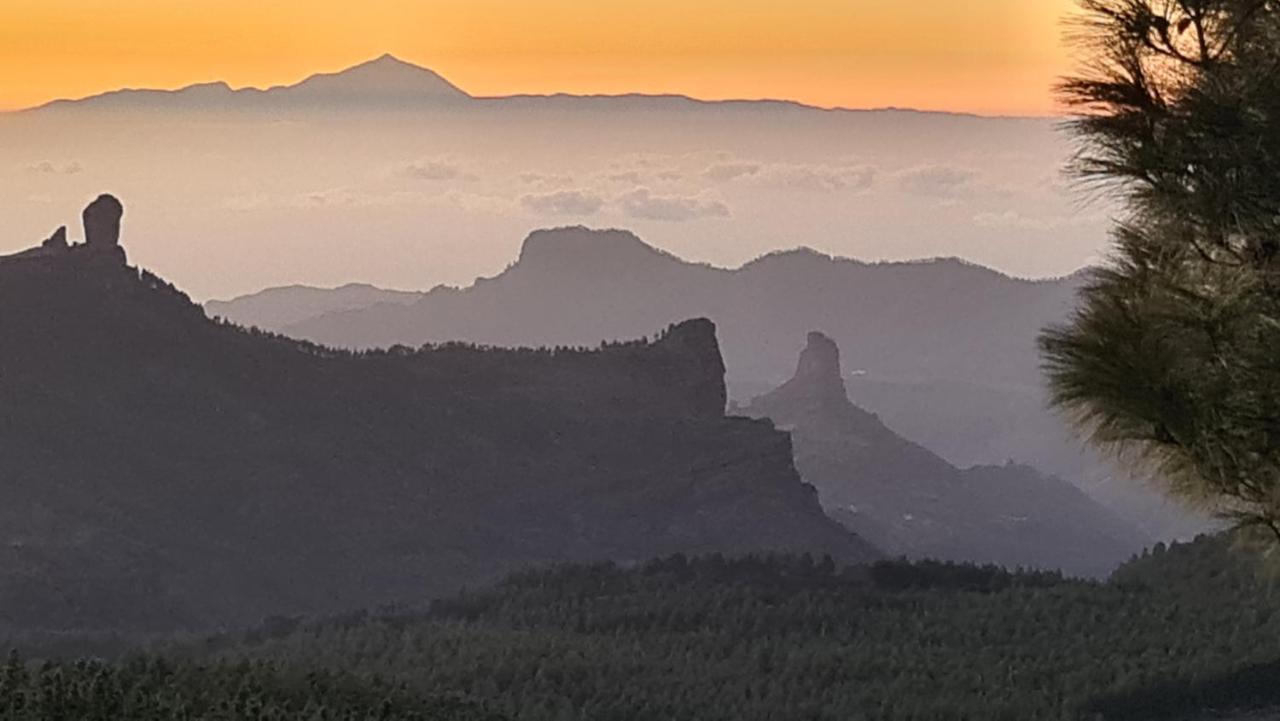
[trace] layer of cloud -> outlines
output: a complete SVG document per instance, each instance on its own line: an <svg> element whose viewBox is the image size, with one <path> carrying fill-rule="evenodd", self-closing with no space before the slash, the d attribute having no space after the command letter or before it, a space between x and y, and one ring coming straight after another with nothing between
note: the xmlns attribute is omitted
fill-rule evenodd
<svg viewBox="0 0 1280 721"><path fill-rule="evenodd" d="M771 163L723 159L705 168L701 174L704 179L716 183L745 182L749 181L778 188L828 193L842 191L864 191L873 186L878 175L878 169L873 166L860 164L841 164Z"/></svg>
<svg viewBox="0 0 1280 721"><path fill-rule="evenodd" d="M996 229L1009 229L1029 231L1047 231L1106 224L1108 217L1105 213L1083 214L1064 216L1034 217L1025 215L1015 210L1010 210L1000 213L979 213L972 218L974 224L980 227Z"/></svg>
<svg viewBox="0 0 1280 721"><path fill-rule="evenodd" d="M601 210L606 202L604 198L592 192L583 190L564 190L542 194L528 194L521 197L520 202L527 209L540 214L585 216L593 215Z"/></svg>
<svg viewBox="0 0 1280 721"><path fill-rule="evenodd" d="M78 161L74 161L63 163L57 163L50 161L41 161L27 166L28 172L45 175L73 175L78 174L84 171L83 167Z"/></svg>
<svg viewBox="0 0 1280 721"><path fill-rule="evenodd" d="M458 209L470 212L505 213L516 211L516 207L510 199L499 196L453 190L441 194L399 190L385 191L347 187L337 187L292 194L275 195L262 193L236 195L224 201L223 206L231 210L244 211L291 209L314 210L328 208L351 209L389 207L440 207Z"/></svg>
<svg viewBox="0 0 1280 721"><path fill-rule="evenodd" d="M514 200L502 195L469 192L454 190L441 195L431 197L427 202L433 206L458 210L471 213L504 214L519 212L519 208Z"/></svg>
<svg viewBox="0 0 1280 721"><path fill-rule="evenodd" d="M949 198L972 189L981 176L976 170L948 165L927 165L907 169L897 173L896 178L899 188L908 193L932 197Z"/></svg>
<svg viewBox="0 0 1280 721"><path fill-rule="evenodd" d="M469 172L459 164L449 159L438 158L420 160L408 164L402 168L403 175L417 180L432 181L464 181L478 180L477 176Z"/></svg>
<svg viewBox="0 0 1280 721"><path fill-rule="evenodd" d="M800 164L775 164L766 169L760 176L761 180L771 184L788 188L815 192L864 191L870 188L875 184L878 174L877 168L867 165L853 165L843 166Z"/></svg>
<svg viewBox="0 0 1280 721"><path fill-rule="evenodd" d="M729 208L724 202L699 196L655 195L650 189L642 187L621 196L617 201L618 206L629 217L641 219L674 222L682 222L706 218L728 218L731 214Z"/></svg>
<svg viewBox="0 0 1280 721"><path fill-rule="evenodd" d="M711 218L727 218L731 216L730 208L721 200L701 194L678 194L656 193L648 187L641 186L612 197L602 192L582 188L542 193L533 193L522 196L519 202L526 210L543 215L575 216L582 217L608 212L615 212L630 218L671 222L683 222Z"/></svg>
<svg viewBox="0 0 1280 721"><path fill-rule="evenodd" d="M755 176L761 171L761 164L749 162L723 162L714 164L706 169L703 173L704 178L718 182L728 182L746 176Z"/></svg>
<svg viewBox="0 0 1280 721"><path fill-rule="evenodd" d="M638 185L644 182L644 178L640 172L634 170L609 174L607 178L610 182L634 185Z"/></svg>
<svg viewBox="0 0 1280 721"><path fill-rule="evenodd" d="M536 186L542 188L562 188L573 185L574 181L573 176L566 174L559 174L536 172L521 172L517 177L520 182L525 185Z"/></svg>
<svg viewBox="0 0 1280 721"><path fill-rule="evenodd" d="M331 207L346 208L378 207L421 202L423 195L416 193L405 192L383 193L376 193L345 187L338 187L285 195L255 194L239 195L228 199L223 205L232 210L247 211L274 209L314 209Z"/></svg>

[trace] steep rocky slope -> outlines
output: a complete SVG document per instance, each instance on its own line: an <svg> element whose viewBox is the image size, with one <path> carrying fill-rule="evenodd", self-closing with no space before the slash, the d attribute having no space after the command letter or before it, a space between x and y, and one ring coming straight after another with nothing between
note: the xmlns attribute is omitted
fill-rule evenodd
<svg viewBox="0 0 1280 721"><path fill-rule="evenodd" d="M897 435L872 414L850 403L842 376L839 348L828 336L811 332L793 378L777 389L753 400L744 412L756 417L767 417L792 434L797 465L803 477L818 488L824 505L833 516L892 554L1064 570L1068 573L1101 576L1149 542L1069 483L1016 464L958 469L928 450Z"/></svg>

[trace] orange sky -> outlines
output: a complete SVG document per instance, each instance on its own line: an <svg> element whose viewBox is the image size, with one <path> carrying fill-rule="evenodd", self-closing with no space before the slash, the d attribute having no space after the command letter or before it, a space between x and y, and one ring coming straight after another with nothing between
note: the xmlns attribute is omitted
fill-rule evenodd
<svg viewBox="0 0 1280 721"><path fill-rule="evenodd" d="M60 97L77 97L126 86L170 88L221 79L235 86L292 83L313 72L337 70L386 52L435 69L472 94L670 92L705 98L786 98L823 106L876 107L891 105L997 114L1050 114L1054 109L1048 86L1070 67L1060 43L1060 18L1073 7L1069 0L359 0L0 0L0 110L27 107Z"/></svg>

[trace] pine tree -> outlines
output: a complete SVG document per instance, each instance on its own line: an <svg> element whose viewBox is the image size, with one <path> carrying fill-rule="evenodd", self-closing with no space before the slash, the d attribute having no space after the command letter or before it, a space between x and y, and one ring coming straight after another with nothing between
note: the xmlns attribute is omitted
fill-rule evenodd
<svg viewBox="0 0 1280 721"><path fill-rule="evenodd" d="M1125 204L1115 233L1113 257L1084 288L1081 307L1069 324L1048 330L1041 339L1054 398L1101 445L1153 472L1177 495L1280 542L1280 4L1273 0L1083 0L1074 38L1087 52L1082 74L1061 84L1061 96L1080 113L1072 125L1080 145L1073 171L1098 192L1117 194Z"/></svg>

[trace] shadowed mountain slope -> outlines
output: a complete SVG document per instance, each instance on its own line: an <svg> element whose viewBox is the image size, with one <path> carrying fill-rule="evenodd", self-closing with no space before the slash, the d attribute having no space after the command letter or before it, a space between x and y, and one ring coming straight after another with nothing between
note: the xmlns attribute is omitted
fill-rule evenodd
<svg viewBox="0 0 1280 721"><path fill-rule="evenodd" d="M701 319L674 325L653 342L628 342L588 351L495 350L457 344L363 354L336 351L210 321L183 293L149 273L129 267L115 244L54 245L0 261L0 525L0 627L167 629L241 623L270 614L318 612L422 599L527 563L577 559L643 559L664 553L804 549L859 561L877 553L823 515L813 491L795 475L788 438L760 421L726 418L723 368L712 323Z"/></svg>
<svg viewBox="0 0 1280 721"><path fill-rule="evenodd" d="M828 512L892 555L1057 569L1073 574L1102 576L1150 542L1069 483L1020 465L978 466L961 471L926 449L900 437L848 399L836 344L822 333L810 333L794 377L775 390L753 400L745 412L754 417L767 417L792 435L797 466L802 476L816 487Z"/></svg>

